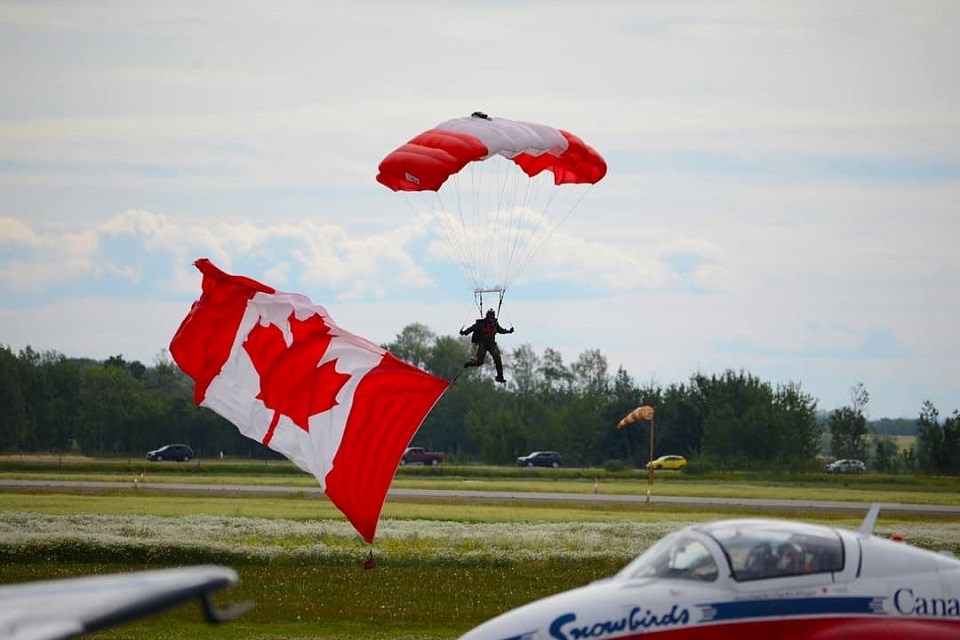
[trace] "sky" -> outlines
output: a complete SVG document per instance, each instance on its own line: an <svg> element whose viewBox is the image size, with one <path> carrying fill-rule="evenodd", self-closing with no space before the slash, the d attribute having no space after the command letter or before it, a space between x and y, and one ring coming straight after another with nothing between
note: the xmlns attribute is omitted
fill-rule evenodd
<svg viewBox="0 0 960 640"><path fill-rule="evenodd" d="M542 247L507 292L501 318L517 332L500 338L501 348L557 349L570 364L589 348L603 352L612 373L622 366L638 384L686 383L693 374L745 371L775 386L796 383L826 411L851 404L851 389L861 382L870 395L867 418L916 417L927 399L947 416L960 407L960 78L960 3L949 0L816 2L655 0L578 2L482 1L352 2L8 2L0 2L0 345L102 359L114 355L151 364L162 354L199 291L198 257L322 304L341 327L379 343L391 342L406 325L420 321L439 335L452 335L476 314L472 286L404 198L375 182L378 164L387 153L435 124L479 110L495 116L550 125L575 133L604 156L610 168Z"/></svg>

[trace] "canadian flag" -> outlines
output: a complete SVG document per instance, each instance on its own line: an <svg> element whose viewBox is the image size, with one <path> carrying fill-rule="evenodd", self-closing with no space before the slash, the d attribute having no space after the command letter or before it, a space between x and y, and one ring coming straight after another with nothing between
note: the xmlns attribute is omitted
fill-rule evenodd
<svg viewBox="0 0 960 640"><path fill-rule="evenodd" d="M170 355L195 384L194 397L196 404L210 408L233 423L245 435L285 455L300 468L314 475L329 498L369 544L374 537L385 497L401 457L422 422L450 383L401 361L378 346L337 326L324 308L303 295L278 291L247 277L227 274L205 258L194 262L203 275L201 294L171 340Z"/></svg>

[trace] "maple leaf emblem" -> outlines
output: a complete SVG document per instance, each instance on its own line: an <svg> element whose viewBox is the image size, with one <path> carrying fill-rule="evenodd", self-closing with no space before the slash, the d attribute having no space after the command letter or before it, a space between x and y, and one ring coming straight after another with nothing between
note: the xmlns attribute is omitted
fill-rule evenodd
<svg viewBox="0 0 960 640"><path fill-rule="evenodd" d="M260 392L256 397L275 412L262 443L268 446L282 414L288 416L294 424L309 433L309 417L326 411L337 405L336 397L351 375L336 372L336 359L317 366L327 350L332 338L322 316L316 314L299 321L292 312L288 319L293 342L288 346L279 327L275 325L256 325L250 332L243 345L260 378Z"/></svg>

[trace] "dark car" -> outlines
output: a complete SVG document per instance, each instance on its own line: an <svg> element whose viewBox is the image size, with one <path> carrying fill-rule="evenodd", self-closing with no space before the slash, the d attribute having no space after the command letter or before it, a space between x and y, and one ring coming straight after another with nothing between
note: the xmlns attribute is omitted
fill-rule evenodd
<svg viewBox="0 0 960 640"><path fill-rule="evenodd" d="M149 461L177 461L186 462L195 457L193 451L189 446L182 444L169 444L158 449L146 452L146 459Z"/></svg>
<svg viewBox="0 0 960 640"><path fill-rule="evenodd" d="M517 465L521 467L532 467L536 466L557 468L562 464L562 457L559 453L551 451L537 451L525 456L517 459Z"/></svg>
<svg viewBox="0 0 960 640"><path fill-rule="evenodd" d="M825 469L826 472L831 473L864 473L866 470L866 465L862 461L853 459L840 459L828 465Z"/></svg>

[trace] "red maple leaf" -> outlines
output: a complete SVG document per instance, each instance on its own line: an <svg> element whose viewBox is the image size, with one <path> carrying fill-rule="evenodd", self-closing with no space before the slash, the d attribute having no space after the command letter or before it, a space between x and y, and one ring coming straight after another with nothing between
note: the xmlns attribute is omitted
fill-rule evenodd
<svg viewBox="0 0 960 640"><path fill-rule="evenodd" d="M309 417L327 411L336 405L336 395L351 376L335 371L336 359L317 367L319 362L326 352L331 340L329 328L318 313L300 321L292 313L288 319L293 340L289 347L285 341L281 329L274 325L257 325L250 332L243 345L260 377L260 391L257 398L275 412L263 441L268 446L281 415L287 415L294 424L309 433Z"/></svg>

